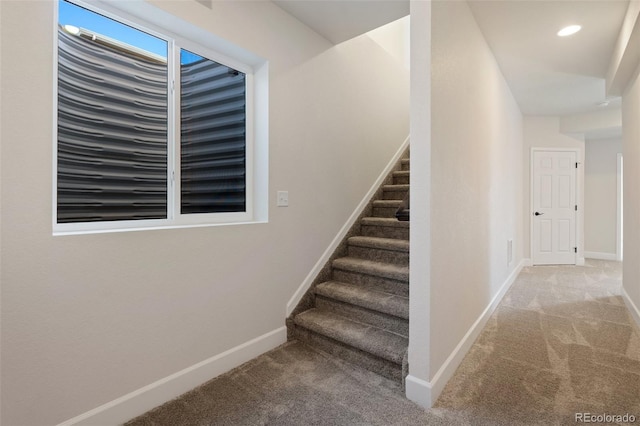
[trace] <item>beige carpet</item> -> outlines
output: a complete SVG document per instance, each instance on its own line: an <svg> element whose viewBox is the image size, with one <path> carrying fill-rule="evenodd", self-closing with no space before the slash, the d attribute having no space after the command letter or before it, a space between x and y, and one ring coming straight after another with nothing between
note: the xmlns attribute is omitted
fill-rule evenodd
<svg viewBox="0 0 640 426"><path fill-rule="evenodd" d="M228 373L128 423L127 426L158 425L174 426L183 425L276 425L280 426L325 425L438 425L452 425L427 412L403 397L396 382L352 365L347 365L339 359L324 354L298 341L292 341L251 361Z"/></svg>
<svg viewBox="0 0 640 426"><path fill-rule="evenodd" d="M490 320L433 409L425 411L404 398L398 384L295 342L290 342L126 424L130 425L463 425L554 425L575 424L575 413L622 415L628 413L636 416L636 424L640 424L640 332L632 320L620 295L621 264L615 262L589 261L585 267L558 266L525 268Z"/></svg>
<svg viewBox="0 0 640 426"><path fill-rule="evenodd" d="M640 425L640 334L620 295L621 263L587 260L585 267L554 266L525 268L494 314L437 402L434 412L471 423L492 425L575 424L575 413L608 414L633 414Z"/></svg>

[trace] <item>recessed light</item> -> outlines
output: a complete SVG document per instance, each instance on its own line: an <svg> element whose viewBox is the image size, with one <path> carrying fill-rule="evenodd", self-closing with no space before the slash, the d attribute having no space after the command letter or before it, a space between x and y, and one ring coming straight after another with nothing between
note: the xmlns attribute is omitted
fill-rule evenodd
<svg viewBox="0 0 640 426"><path fill-rule="evenodd" d="M600 107L604 107L608 106L610 102L608 100L604 100L606 101L603 101L596 103L596 106Z"/></svg>
<svg viewBox="0 0 640 426"><path fill-rule="evenodd" d="M560 30L557 34L558 36L563 37L571 35L576 33L581 30L581 26L579 25L570 25Z"/></svg>

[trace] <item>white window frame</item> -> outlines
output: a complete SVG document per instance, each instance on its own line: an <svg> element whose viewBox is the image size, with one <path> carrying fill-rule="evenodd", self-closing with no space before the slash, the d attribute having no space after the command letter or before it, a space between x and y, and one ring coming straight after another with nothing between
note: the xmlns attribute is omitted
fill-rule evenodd
<svg viewBox="0 0 640 426"><path fill-rule="evenodd" d="M216 50L216 36L211 35L211 42L206 45L194 41L173 32L161 24L137 17L101 0L65 0L71 3L167 41L169 57L167 58L168 72L168 119L167 172L167 219L126 220L91 222L57 223L58 199L57 195L58 167L57 153L58 133L58 2L55 2L54 25L54 86L53 189L53 235L61 235L144 230L266 222L267 207L266 202L268 196L264 194L256 195L256 162L255 158L256 146L256 92L268 93L263 87L268 81L268 67L262 66L260 82L258 83L255 75L261 65L266 65L266 60L261 64L250 64ZM245 74L246 117L245 164L245 212L201 213L182 214L180 199L181 182L180 151L181 146L180 131L180 97L171 92L180 93L180 76L176 74L176 63L180 64L180 49L184 49L201 56L237 70ZM260 178L266 181L267 169L266 164L259 167ZM238 56L244 59L252 55L242 51ZM269 189L265 181L259 188L264 191ZM225 46L223 50L230 51L229 46ZM192 25L191 32L198 31ZM268 103L263 99L261 105ZM256 201L263 206L256 206ZM264 148L257 150L264 152Z"/></svg>

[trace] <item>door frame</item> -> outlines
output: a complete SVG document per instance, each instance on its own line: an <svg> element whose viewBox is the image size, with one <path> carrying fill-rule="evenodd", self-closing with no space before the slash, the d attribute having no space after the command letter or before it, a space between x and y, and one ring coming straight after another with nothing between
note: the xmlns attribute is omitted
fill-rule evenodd
<svg viewBox="0 0 640 426"><path fill-rule="evenodd" d="M534 200L534 153L539 152L575 152L578 165L576 171L575 187L576 195L576 201L578 208L575 219L575 242L577 249L575 256L575 265L578 266L585 264L582 241L583 232L581 232L583 225L583 217L584 207L583 194L581 190L583 186L582 180L584 176L583 171L583 150L579 148L567 147L568 148L531 147L529 166L530 170L529 194L530 193L528 218L529 218L530 247L531 265L535 267L534 250L534 233L533 231L534 223L532 219Z"/></svg>

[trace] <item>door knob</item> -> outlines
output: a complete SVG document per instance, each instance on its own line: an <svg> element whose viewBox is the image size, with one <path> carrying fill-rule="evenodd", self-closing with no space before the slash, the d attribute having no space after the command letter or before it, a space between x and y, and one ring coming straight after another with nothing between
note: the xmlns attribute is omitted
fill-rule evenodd
<svg viewBox="0 0 640 426"><path fill-rule="evenodd" d="M537 216L543 215L545 213L535 212L534 215Z"/></svg>

